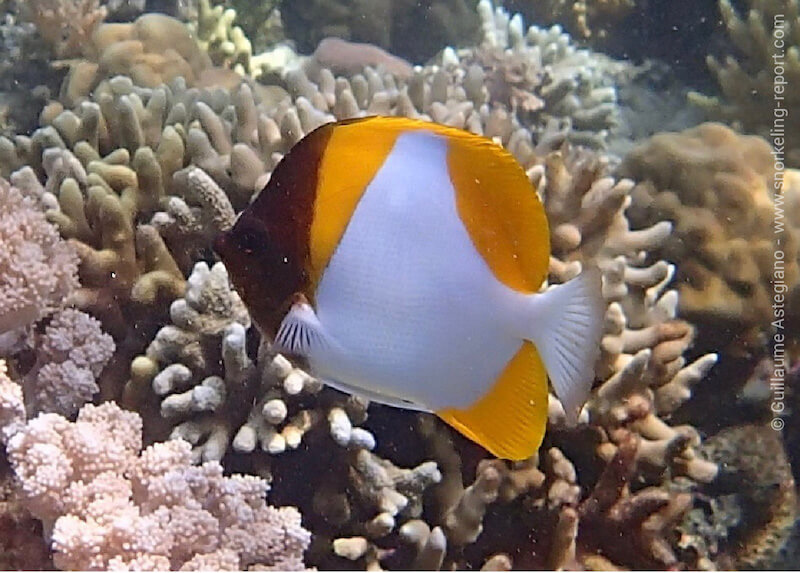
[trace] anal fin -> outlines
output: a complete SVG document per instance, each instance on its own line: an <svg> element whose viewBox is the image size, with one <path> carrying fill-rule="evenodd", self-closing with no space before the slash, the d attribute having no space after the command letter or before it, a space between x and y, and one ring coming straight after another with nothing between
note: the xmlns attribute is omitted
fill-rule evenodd
<svg viewBox="0 0 800 573"><path fill-rule="evenodd" d="M437 415L454 428L486 449L499 458L514 460L526 459L536 453L542 441L546 428L548 413L548 393L547 376L541 359L534 345L526 340L495 382L488 387L486 394L467 409L450 408L437 411Z"/></svg>

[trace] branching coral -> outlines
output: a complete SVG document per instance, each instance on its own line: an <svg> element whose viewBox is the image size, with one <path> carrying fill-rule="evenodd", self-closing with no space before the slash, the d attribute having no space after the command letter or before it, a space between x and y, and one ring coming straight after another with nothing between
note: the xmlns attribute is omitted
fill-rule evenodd
<svg viewBox="0 0 800 573"><path fill-rule="evenodd" d="M489 0L482 0L478 5L483 31L483 39L478 50L463 50L456 52L464 68L477 63L483 70L483 78L469 78L478 86L485 81L490 103L503 103L516 111L522 123L529 127L540 139L546 133L563 132L572 142L599 148L608 132L617 122L617 91L616 84L631 67L600 55L576 48L558 26L548 29L531 26L526 32L519 14L512 17L499 7L495 9Z"/></svg>
<svg viewBox="0 0 800 573"><path fill-rule="evenodd" d="M180 20L162 14L152 13L141 16L131 24L102 24L79 43L80 53L85 59L74 62L62 89L62 98L68 103L73 104L84 98L103 80L119 74L130 75L139 86L155 87L179 76L192 85L199 80L203 72L211 68L211 61Z"/></svg>
<svg viewBox="0 0 800 573"><path fill-rule="evenodd" d="M800 166L800 141L796 135L800 129L800 120L794 111L800 106L800 97L793 87L800 83L800 4L795 0L748 0L742 4L747 11L740 15L729 0L719 0L719 7L726 29L731 52L722 61L710 54L707 60L711 72L716 78L722 93L721 99L697 93L692 94L692 101L707 110L712 117L732 122L747 132L767 137L770 132L781 138L787 163L795 167Z"/></svg>
<svg viewBox="0 0 800 573"><path fill-rule="evenodd" d="M78 56L106 15L106 8L101 6L99 0L30 0L23 4L26 17L35 24L39 34L58 58L69 58Z"/></svg>
<svg viewBox="0 0 800 573"><path fill-rule="evenodd" d="M170 313L173 325L161 328L143 356L136 358L131 367L132 379L128 386L125 399L131 406L148 395L150 386L158 396L163 396L159 414L177 425L172 436L184 438L197 447L194 456L196 460L219 460L226 451L242 408L246 408L256 381L255 368L246 353L245 331L250 325L249 316L237 294L231 290L225 268L219 263L210 269L205 263L198 263L189 278L185 297L172 302Z"/></svg>
<svg viewBox="0 0 800 573"><path fill-rule="evenodd" d="M641 145L627 156L621 168L622 172L647 183L636 188L631 216L636 226L666 219L675 222L675 233L654 253L677 263L676 283L680 293L680 315L705 328L718 345L740 351L761 348L761 338L774 319L773 305L775 240L781 240L780 249L784 255L782 283L788 286L786 316L791 325L800 319L796 290L800 275L800 230L792 172L781 173L776 179L770 146L763 139L753 136L742 136L719 124L706 124L678 133L659 134ZM785 232L775 235L776 204L772 196L779 197Z"/></svg>
<svg viewBox="0 0 800 573"><path fill-rule="evenodd" d="M589 39L595 41L608 38L614 30L614 26L618 24L635 8L636 4L635 0L579 0L575 2L569 2L565 0L548 0L544 2L530 3L511 0L504 3L511 9L524 11L529 16L538 23L547 25L560 24L570 33L578 37Z"/></svg>
<svg viewBox="0 0 800 573"><path fill-rule="evenodd" d="M77 257L73 248L60 238L55 228L49 223L33 197L26 197L17 189L4 180L0 180L0 334L30 325L58 307L77 287Z"/></svg>
<svg viewBox="0 0 800 573"><path fill-rule="evenodd" d="M288 570L304 569L302 553L309 543L310 534L300 526L300 514L292 507L274 508L264 502L269 487L264 480L250 476L223 477L222 468L216 461L192 467L190 444L180 440L155 444L141 451L141 419L134 413L124 412L111 402L99 406L85 405L74 424L55 414L43 414L30 421L8 441L9 458L21 485L25 505L44 523L52 541L55 566L64 569L106 569L125 570L202 569L211 567L233 570L251 566Z"/></svg>
<svg viewBox="0 0 800 573"><path fill-rule="evenodd" d="M96 380L115 350L112 338L101 330L99 322L81 311L73 309L66 309L55 313L45 328L44 333L34 344L37 356L35 364L23 379L26 396L26 405L29 413L54 412L69 418L74 417L82 405L90 400L99 390Z"/></svg>
<svg viewBox="0 0 800 573"><path fill-rule="evenodd" d="M172 456L175 466L205 460L201 473L221 459L273 480L273 499L300 507L315 537L308 561L323 567L552 567L601 562L600 553L621 566L693 566L696 562L677 552L671 532L691 502L694 486L714 480L718 467L698 454L699 434L690 426L673 426L670 418L717 359L708 354L687 365L684 354L695 336L691 325L676 316L679 296L667 287L676 269L657 255L670 235L672 225L657 218L632 228L626 212L641 186L629 179L613 179L602 156L562 144L566 140L600 146L615 116L617 64L575 49L559 30L524 29L520 20L481 2L485 41L480 49L444 52L439 65L420 68L407 77L368 66L351 77L338 77L325 67L288 70L283 77L287 90L274 99L244 82L232 91L190 88L184 80L143 88L127 77L113 77L72 110L53 105L42 114L43 127L31 136L0 141L3 168L47 206L48 216L76 246L82 256L80 305L97 313L121 346L100 382L102 398L118 396L143 415L147 441L171 433L188 441L155 446L137 459L138 445L122 453L130 469L146 457ZM597 384L576 428L567 428L560 403L552 397L548 440L538 457L515 464L488 460L486 452L455 437L432 417L378 407L326 388L260 340L220 264L212 264L211 236L227 227L267 181L274 166L304 135L325 122L377 113L437 121L489 136L515 154L542 196L553 233L549 283L565 282L589 265L600 266L608 309ZM199 548L167 549L159 520L181 504L173 501L144 509L132 469L126 486L109 474L88 475L83 483L119 484L120 495L92 498L91 507L146 518L122 533L138 532L140 554L107 555L103 567L231 566L257 562ZM53 533L65 562L88 567L74 531L105 535L109 524L82 510ZM209 519L191 509L180 526L184 536L204 543ZM40 455L35 447L17 456L24 482ZM47 415L36 423L44 432L67 423ZM636 542L613 548L612 533L630 534ZM127 380L123 391L102 392L111 378ZM29 501L35 507L48 504L31 485ZM685 484L686 495L671 492L677 481ZM116 315L100 312L110 300ZM525 524L510 534L508 523Z"/></svg>

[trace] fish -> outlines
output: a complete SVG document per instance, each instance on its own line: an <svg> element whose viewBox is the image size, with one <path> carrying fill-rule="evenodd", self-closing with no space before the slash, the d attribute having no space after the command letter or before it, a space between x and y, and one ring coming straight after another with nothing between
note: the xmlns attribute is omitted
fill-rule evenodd
<svg viewBox="0 0 800 573"><path fill-rule="evenodd" d="M573 424L593 384L605 312L599 269L587 267L573 280L543 290L550 259L549 227L543 204L524 170L508 151L486 138L459 129L414 119L373 116L324 124L299 141L278 163L265 187L241 214L231 229L217 236L214 246L259 330L272 341L273 349L304 360L313 375L334 388L386 405L432 413L500 459L521 460L535 454L544 438L548 417L548 379Z"/></svg>

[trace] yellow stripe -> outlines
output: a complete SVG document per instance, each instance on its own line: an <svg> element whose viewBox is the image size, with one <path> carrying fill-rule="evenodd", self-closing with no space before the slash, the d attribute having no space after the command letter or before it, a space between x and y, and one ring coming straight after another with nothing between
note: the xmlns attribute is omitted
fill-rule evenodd
<svg viewBox="0 0 800 573"><path fill-rule="evenodd" d="M452 139L448 156L450 177L456 191L457 208L475 247L497 278L507 286L520 292L530 293L538 291L545 279L548 268L550 251L548 222L541 202L522 168L509 153L489 140L473 136Z"/></svg>
<svg viewBox="0 0 800 573"><path fill-rule="evenodd" d="M485 396L481 398L466 410L451 408L438 411L437 415L457 430L485 448L497 457L512 460L526 459L536 453L542 441L546 427L548 411L547 375L538 352L532 343L526 341Z"/></svg>
<svg viewBox="0 0 800 573"><path fill-rule="evenodd" d="M448 140L448 170L455 189L458 211L476 249L498 279L509 287L522 292L536 292L546 276L549 262L549 230L544 210L523 169L506 150L483 137L458 129L418 120L390 117L372 117L343 121L334 125L319 168L317 193L310 236L310 281L312 294L339 243L363 193L387 158L400 133L425 129Z"/></svg>
<svg viewBox="0 0 800 573"><path fill-rule="evenodd" d="M314 207L314 215L309 238L310 264L309 272L311 293L315 292L322 275L339 243L361 197L389 154L401 130L374 129L366 119L336 123L327 145L319 168L317 192Z"/></svg>

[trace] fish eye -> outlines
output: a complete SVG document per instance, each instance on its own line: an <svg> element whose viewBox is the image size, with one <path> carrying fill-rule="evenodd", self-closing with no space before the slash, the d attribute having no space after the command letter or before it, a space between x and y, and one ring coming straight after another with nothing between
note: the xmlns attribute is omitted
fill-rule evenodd
<svg viewBox="0 0 800 573"><path fill-rule="evenodd" d="M234 229L234 234L237 247L245 254L250 255L263 249L267 246L266 233L263 224L248 217L241 219Z"/></svg>

